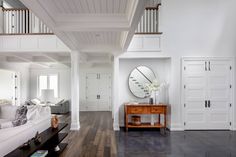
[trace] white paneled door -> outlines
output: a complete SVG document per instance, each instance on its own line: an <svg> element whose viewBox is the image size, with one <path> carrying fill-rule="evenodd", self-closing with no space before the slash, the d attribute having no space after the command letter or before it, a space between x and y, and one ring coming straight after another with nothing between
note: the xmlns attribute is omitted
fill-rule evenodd
<svg viewBox="0 0 236 157"><path fill-rule="evenodd" d="M232 69L230 60L210 59L200 59L198 60L183 60L183 84L184 118L184 125L186 130L200 130L223 129L230 129L231 122L230 121L230 109L232 105L232 97L231 99L232 87L231 81L232 75Z"/></svg>
<svg viewBox="0 0 236 157"><path fill-rule="evenodd" d="M88 111L110 111L111 109L111 76L110 74L92 73L90 73L86 75L86 103L85 110Z"/></svg>

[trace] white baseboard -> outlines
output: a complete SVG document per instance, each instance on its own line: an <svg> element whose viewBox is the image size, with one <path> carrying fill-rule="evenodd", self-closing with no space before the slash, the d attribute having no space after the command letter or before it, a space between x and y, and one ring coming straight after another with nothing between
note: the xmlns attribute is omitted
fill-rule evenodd
<svg viewBox="0 0 236 157"><path fill-rule="evenodd" d="M120 131L120 126L117 124L113 124L113 130L116 131Z"/></svg>
<svg viewBox="0 0 236 157"><path fill-rule="evenodd" d="M180 124L171 124L170 131L184 131L184 129L182 125Z"/></svg>
<svg viewBox="0 0 236 157"><path fill-rule="evenodd" d="M79 130L80 130L80 124L76 123L71 123L70 131L71 130L76 130L74 131Z"/></svg>

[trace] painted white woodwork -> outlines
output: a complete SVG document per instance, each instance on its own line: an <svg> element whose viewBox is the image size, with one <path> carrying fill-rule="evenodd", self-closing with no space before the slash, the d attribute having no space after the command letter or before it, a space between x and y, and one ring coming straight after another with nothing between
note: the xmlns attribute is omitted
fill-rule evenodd
<svg viewBox="0 0 236 157"><path fill-rule="evenodd" d="M111 0L107 1L101 0L93 1L95 0L90 0L86 1L82 0L71 0L66 2L62 0L58 1L53 0L41 1L20 0L30 9L41 19L42 19L49 28L53 29L53 31L70 49L74 50L78 50L81 52L102 52L111 53L115 51L123 52L121 50L126 50L131 40L137 25L144 11L147 1L141 0ZM99 42L96 44L90 44L95 42ZM96 39L99 35L101 38Z"/></svg>
<svg viewBox="0 0 236 157"><path fill-rule="evenodd" d="M183 60L183 75L182 73L183 80L182 84L183 88L184 121L185 129L188 130L203 129L201 130L216 129L230 129L231 116L230 111L232 108L232 97L231 99L232 91L232 85L231 83L232 71L229 67L233 65L230 59L222 59L200 58L195 60Z"/></svg>
<svg viewBox="0 0 236 157"><path fill-rule="evenodd" d="M3 33L9 34L12 33L17 34L38 33L52 33L52 31L31 11L27 9L19 9L13 10L3 9L3 19L4 29Z"/></svg>
<svg viewBox="0 0 236 157"><path fill-rule="evenodd" d="M69 129L74 130L78 130L80 129L79 114L79 106L80 102L79 99L80 99L79 94L79 52L77 51L72 51L71 54L71 128Z"/></svg>
<svg viewBox="0 0 236 157"><path fill-rule="evenodd" d="M114 118L113 127L114 130L118 131L120 130L119 117L119 111L120 111L119 109L121 104L120 103L120 97L119 93L120 95L119 89L120 81L119 77L120 79L120 74L119 70L120 72L119 58L118 56L114 56L114 60L113 64L114 62L113 69L113 99L112 103L113 105L112 110L113 120ZM121 118L123 118L122 116Z"/></svg>
<svg viewBox="0 0 236 157"><path fill-rule="evenodd" d="M71 50L55 35L16 35L12 36L6 35L1 35L0 38L0 53L3 52L34 52L34 53L38 52L42 53L43 52L70 52Z"/></svg>
<svg viewBox="0 0 236 157"><path fill-rule="evenodd" d="M96 73L87 73L86 78L86 101L85 105L83 109L86 111L110 111L111 109L111 76L110 74Z"/></svg>
<svg viewBox="0 0 236 157"><path fill-rule="evenodd" d="M130 52L146 52L144 51L151 52L157 52L161 51L161 35L134 35L132 40L127 51Z"/></svg>

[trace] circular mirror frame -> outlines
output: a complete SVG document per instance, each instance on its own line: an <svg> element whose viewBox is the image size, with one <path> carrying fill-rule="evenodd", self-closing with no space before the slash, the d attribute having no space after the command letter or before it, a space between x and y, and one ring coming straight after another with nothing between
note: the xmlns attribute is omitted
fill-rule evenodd
<svg viewBox="0 0 236 157"><path fill-rule="evenodd" d="M151 96L150 92L149 95L144 97L140 97L134 94L135 93L131 90L130 85L130 77L131 75L134 71L136 69L139 67L145 67L149 69L152 73L155 78L156 78L156 76L152 69L147 66L143 65L140 65L134 68L133 69L130 73L128 79L128 86L130 91L134 96L138 98L143 99L147 98Z"/></svg>

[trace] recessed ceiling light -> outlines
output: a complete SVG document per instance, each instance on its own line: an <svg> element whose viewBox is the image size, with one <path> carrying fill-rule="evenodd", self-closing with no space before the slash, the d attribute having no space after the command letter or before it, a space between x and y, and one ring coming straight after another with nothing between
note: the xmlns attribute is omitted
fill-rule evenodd
<svg viewBox="0 0 236 157"><path fill-rule="evenodd" d="M96 37L100 37L100 34L95 34Z"/></svg>

